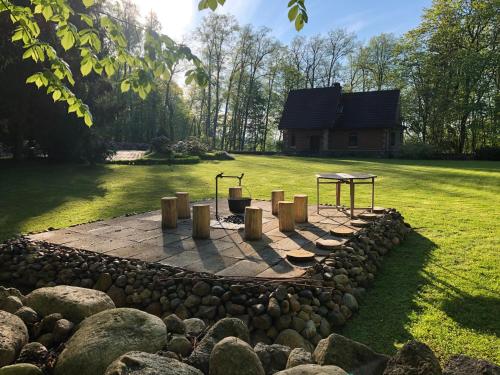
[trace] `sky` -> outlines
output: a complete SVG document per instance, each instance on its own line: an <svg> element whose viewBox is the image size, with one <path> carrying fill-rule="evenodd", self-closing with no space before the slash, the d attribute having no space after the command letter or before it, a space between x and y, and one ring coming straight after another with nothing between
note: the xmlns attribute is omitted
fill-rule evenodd
<svg viewBox="0 0 500 375"><path fill-rule="evenodd" d="M430 7L432 0L306 0L309 21L299 33L287 19L287 0L226 0L226 4L218 9L218 13L233 14L241 25L250 23L257 27L266 26L270 28L274 36L283 42L287 43L297 35L309 36L324 33L335 28L344 28L357 34L360 41L368 41L370 37L383 33L393 33L397 36L401 35L418 25L424 8ZM178 41L182 41L186 35L196 27L204 16L211 12L210 10L197 11L198 0L135 0L144 16L151 10L155 11L163 27L163 32Z"/></svg>

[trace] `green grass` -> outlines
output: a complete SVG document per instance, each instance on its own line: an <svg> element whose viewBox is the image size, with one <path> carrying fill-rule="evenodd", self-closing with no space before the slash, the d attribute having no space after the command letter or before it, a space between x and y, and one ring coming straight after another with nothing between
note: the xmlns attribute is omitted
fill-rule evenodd
<svg viewBox="0 0 500 375"><path fill-rule="evenodd" d="M453 354L462 353L488 359L500 364L500 283L499 230L500 206L500 162L488 162L365 160L346 160L311 158L247 156L239 155L235 161L219 162L205 162L195 165L120 166L112 165L93 167L65 165L16 164L0 163L0 240L19 232L38 231L51 227L63 227L92 220L158 208L159 198L178 190L188 190L194 199L213 196L215 174L222 171L229 174L245 173L244 183L256 198L269 198L271 189L284 188L288 197L295 193L308 193L313 203L315 198L315 171L363 171L377 174L376 204L399 209L416 230L406 242L388 255L372 289L366 295L359 314L349 322L343 334L372 346L377 350L390 353L411 337L422 340L433 348L442 360ZM361 186L358 190L359 203L368 202L370 189ZM232 182L224 180L228 187Z"/></svg>

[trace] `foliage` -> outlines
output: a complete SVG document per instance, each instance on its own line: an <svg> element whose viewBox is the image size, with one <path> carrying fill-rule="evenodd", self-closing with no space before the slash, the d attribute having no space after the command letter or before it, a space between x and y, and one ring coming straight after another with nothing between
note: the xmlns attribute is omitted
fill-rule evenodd
<svg viewBox="0 0 500 375"><path fill-rule="evenodd" d="M22 58L32 60L43 69L26 78L26 83L34 84L38 88L44 87L53 100L65 102L68 108L68 113L74 113L89 126L93 123L92 115L87 104L77 97L69 87L75 85L74 71L63 57L65 51L77 49L79 53L79 69L82 76L86 76L92 73L111 77L119 70L125 71L120 86L122 93L131 90L144 99L151 91L157 80L164 80L169 78L171 66L181 60L191 61L195 67L186 72L186 83L196 81L203 84L205 77L200 61L193 55L188 47L176 44L171 38L146 29L146 43L143 55L134 55L128 48L128 40L124 35L122 27L113 18L102 12L93 13L89 10L94 4L94 0L81 0L85 8L78 12L69 4L68 0L30 0L29 6L23 6L9 0L0 0L0 13L7 12L15 28L11 41L21 44L24 50ZM41 39L43 29L55 29L53 36L57 42ZM101 54L103 45L113 52Z"/></svg>
<svg viewBox="0 0 500 375"><path fill-rule="evenodd" d="M152 154L142 159L132 160L117 160L109 162L108 164L125 165L185 165L196 164L201 161L200 157L196 156L176 156L174 157L170 156L166 156L163 154Z"/></svg>
<svg viewBox="0 0 500 375"><path fill-rule="evenodd" d="M236 160L225 162L207 162L191 165L125 166L119 165L89 166L28 164L1 164L2 176L9 184L0 184L0 238L5 239L19 232L40 231L50 227L58 228L99 219L105 219L133 212L157 210L159 197L187 189L192 200L206 199L214 193L214 176L221 171L231 175L245 172L245 184L256 198L269 200L271 189L283 189L291 194L300 192L309 196L310 204L315 205L316 190L313 173L333 170L366 172L378 175L375 192L376 205L398 208L415 230L408 240L389 254L375 280L374 286L364 294L359 313L352 319L343 333L384 353L393 354L397 348L409 339L421 340L435 350L442 362L452 355L462 353L500 363L498 305L500 264L498 257L498 242L500 207L500 162L454 161L343 160L325 158L271 157L239 155ZM361 185L356 191L356 202L363 206L369 202L372 190ZM348 202L348 191L342 190L342 203ZM323 203L333 198L325 191Z"/></svg>
<svg viewBox="0 0 500 375"><path fill-rule="evenodd" d="M208 147L201 141L195 137L190 137L185 140L178 141L177 143L172 146L173 151L179 154L185 155L198 156L202 156L208 151Z"/></svg>
<svg viewBox="0 0 500 375"><path fill-rule="evenodd" d="M429 159L434 159L438 157L439 153L435 146L419 142L408 142L403 144L397 156L403 159L417 159L415 160L422 159L426 160Z"/></svg>
<svg viewBox="0 0 500 375"><path fill-rule="evenodd" d="M500 161L500 146L484 146L482 147L476 151L476 159L479 160L485 160Z"/></svg>
<svg viewBox="0 0 500 375"><path fill-rule="evenodd" d="M156 137L151 140L151 150L154 152L167 155L171 155L173 152L172 147L170 141L167 137L162 135L163 136Z"/></svg>

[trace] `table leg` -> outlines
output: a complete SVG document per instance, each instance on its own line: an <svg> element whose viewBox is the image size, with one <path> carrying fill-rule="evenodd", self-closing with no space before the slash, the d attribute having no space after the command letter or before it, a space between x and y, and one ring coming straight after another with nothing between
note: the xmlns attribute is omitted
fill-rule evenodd
<svg viewBox="0 0 500 375"><path fill-rule="evenodd" d="M372 178L372 194L371 207L371 211L373 214L374 206L374 193L375 185L374 187L375 180L376 179Z"/></svg>
<svg viewBox="0 0 500 375"><path fill-rule="evenodd" d="M336 206L337 210L339 210L340 204L340 198L341 188L341 184L342 183L338 182L336 184Z"/></svg>
<svg viewBox="0 0 500 375"><path fill-rule="evenodd" d="M352 220L354 217L354 205L355 185L353 180L351 178L350 183L350 216Z"/></svg>
<svg viewBox="0 0 500 375"><path fill-rule="evenodd" d="M319 213L320 199L320 189L319 178L317 178L317 213Z"/></svg>

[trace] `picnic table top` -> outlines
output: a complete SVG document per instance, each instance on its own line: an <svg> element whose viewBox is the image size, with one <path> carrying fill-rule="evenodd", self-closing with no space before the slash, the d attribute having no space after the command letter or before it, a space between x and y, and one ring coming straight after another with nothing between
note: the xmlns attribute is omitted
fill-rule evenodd
<svg viewBox="0 0 500 375"><path fill-rule="evenodd" d="M378 176L371 174L353 172L355 173L317 173L316 176L317 178L328 179L340 180L359 179L368 179L375 178Z"/></svg>

